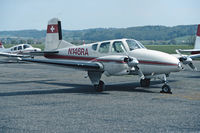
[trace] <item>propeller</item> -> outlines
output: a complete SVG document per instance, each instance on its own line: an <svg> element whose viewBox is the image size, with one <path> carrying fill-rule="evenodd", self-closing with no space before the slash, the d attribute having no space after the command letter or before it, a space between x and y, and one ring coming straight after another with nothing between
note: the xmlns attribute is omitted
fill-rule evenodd
<svg viewBox="0 0 200 133"><path fill-rule="evenodd" d="M141 79L145 79L145 77L143 73L139 67L138 68L139 61L134 57L130 57L129 55L123 46L121 45L122 50L124 51L127 56L128 57L124 58L124 61L127 62L128 66L131 68L135 68L136 73L138 74Z"/></svg>
<svg viewBox="0 0 200 133"><path fill-rule="evenodd" d="M130 68L135 68L136 73L138 74L141 79L145 79L145 77L143 73L139 67L138 66L139 62L136 58L132 57L131 57L127 55L127 56L128 57L124 58L124 62L128 62L127 63Z"/></svg>
<svg viewBox="0 0 200 133"><path fill-rule="evenodd" d="M180 63L181 61L184 65L188 65L192 70L196 71L197 69L193 64L192 56L187 55L183 55L178 51L180 50L176 50L176 53L180 55L180 59L179 57Z"/></svg>

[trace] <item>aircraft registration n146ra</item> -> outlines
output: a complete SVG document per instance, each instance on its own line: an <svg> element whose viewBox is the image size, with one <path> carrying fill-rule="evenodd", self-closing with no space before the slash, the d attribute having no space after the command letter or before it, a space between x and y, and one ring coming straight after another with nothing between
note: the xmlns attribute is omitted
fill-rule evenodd
<svg viewBox="0 0 200 133"><path fill-rule="evenodd" d="M32 57L28 54L30 54L30 52L37 51L41 51L41 49L32 47L31 45L27 44L21 44L14 46L10 48L4 48L3 44L0 41L0 56L5 57L0 59L2 59L2 61L6 62L15 61L19 61L17 60L19 57L23 58L21 57L25 58Z"/></svg>
<svg viewBox="0 0 200 133"><path fill-rule="evenodd" d="M172 72L177 72L183 69L180 61L175 57L169 54L162 52L153 50L149 50L144 47L139 41L132 39L123 39L111 40L76 46L66 41L62 40L61 26L61 22L58 18L53 18L48 22L46 39L45 46L45 50L40 52L35 52L31 54L43 54L47 59L31 59L21 58L22 61L26 61L40 63L55 65L60 66L69 67L77 69L81 69L87 71L89 78L97 91L103 91L105 86L103 81L100 80L103 73L107 76L135 75L138 75L140 78L140 83L142 87L150 87L150 80L153 78L158 78L162 80L164 84L162 88L161 92L166 93L171 93L171 89L167 82L166 77Z"/></svg>

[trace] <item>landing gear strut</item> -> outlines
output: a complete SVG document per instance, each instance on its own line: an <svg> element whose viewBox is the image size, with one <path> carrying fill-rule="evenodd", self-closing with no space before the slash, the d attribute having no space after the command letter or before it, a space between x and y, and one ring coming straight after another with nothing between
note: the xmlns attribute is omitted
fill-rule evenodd
<svg viewBox="0 0 200 133"><path fill-rule="evenodd" d="M141 79L140 82L141 87L149 87L150 85L150 79L144 78L146 79Z"/></svg>
<svg viewBox="0 0 200 133"><path fill-rule="evenodd" d="M105 90L105 85L103 81L101 80L100 80L98 85L94 85L94 87L97 92L101 92Z"/></svg>
<svg viewBox="0 0 200 133"><path fill-rule="evenodd" d="M167 85L166 75L164 75L163 78L164 85L162 87L162 91L161 89L160 93L165 93L172 94L171 89L169 85Z"/></svg>

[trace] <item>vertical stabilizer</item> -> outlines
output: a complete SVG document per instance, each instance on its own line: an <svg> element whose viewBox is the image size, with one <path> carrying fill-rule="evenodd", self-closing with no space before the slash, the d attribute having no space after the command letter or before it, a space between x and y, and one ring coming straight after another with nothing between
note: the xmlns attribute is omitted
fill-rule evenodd
<svg viewBox="0 0 200 133"><path fill-rule="evenodd" d="M194 49L200 49L200 25L199 23L197 30L195 44Z"/></svg>
<svg viewBox="0 0 200 133"><path fill-rule="evenodd" d="M62 39L62 34L61 21L57 18L52 18L52 19L48 21L47 30L45 45L45 49L43 50L48 51L52 51L57 50L59 49L68 47L73 46L72 44L63 40Z"/></svg>
<svg viewBox="0 0 200 133"><path fill-rule="evenodd" d="M45 51L56 50L59 44L62 39L61 23L62 22L58 19L56 18L52 18L54 19L49 20L47 27L46 41L45 44Z"/></svg>

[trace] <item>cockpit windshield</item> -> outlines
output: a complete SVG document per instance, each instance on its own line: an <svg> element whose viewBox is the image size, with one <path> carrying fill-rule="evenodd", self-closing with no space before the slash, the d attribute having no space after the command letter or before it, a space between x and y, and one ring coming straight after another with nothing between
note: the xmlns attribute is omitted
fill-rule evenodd
<svg viewBox="0 0 200 133"><path fill-rule="evenodd" d="M23 47L25 49L30 48L30 45L24 44Z"/></svg>
<svg viewBox="0 0 200 133"><path fill-rule="evenodd" d="M130 39L125 41L127 42L127 43L131 52L133 50L136 49L146 49L140 42L135 40Z"/></svg>

